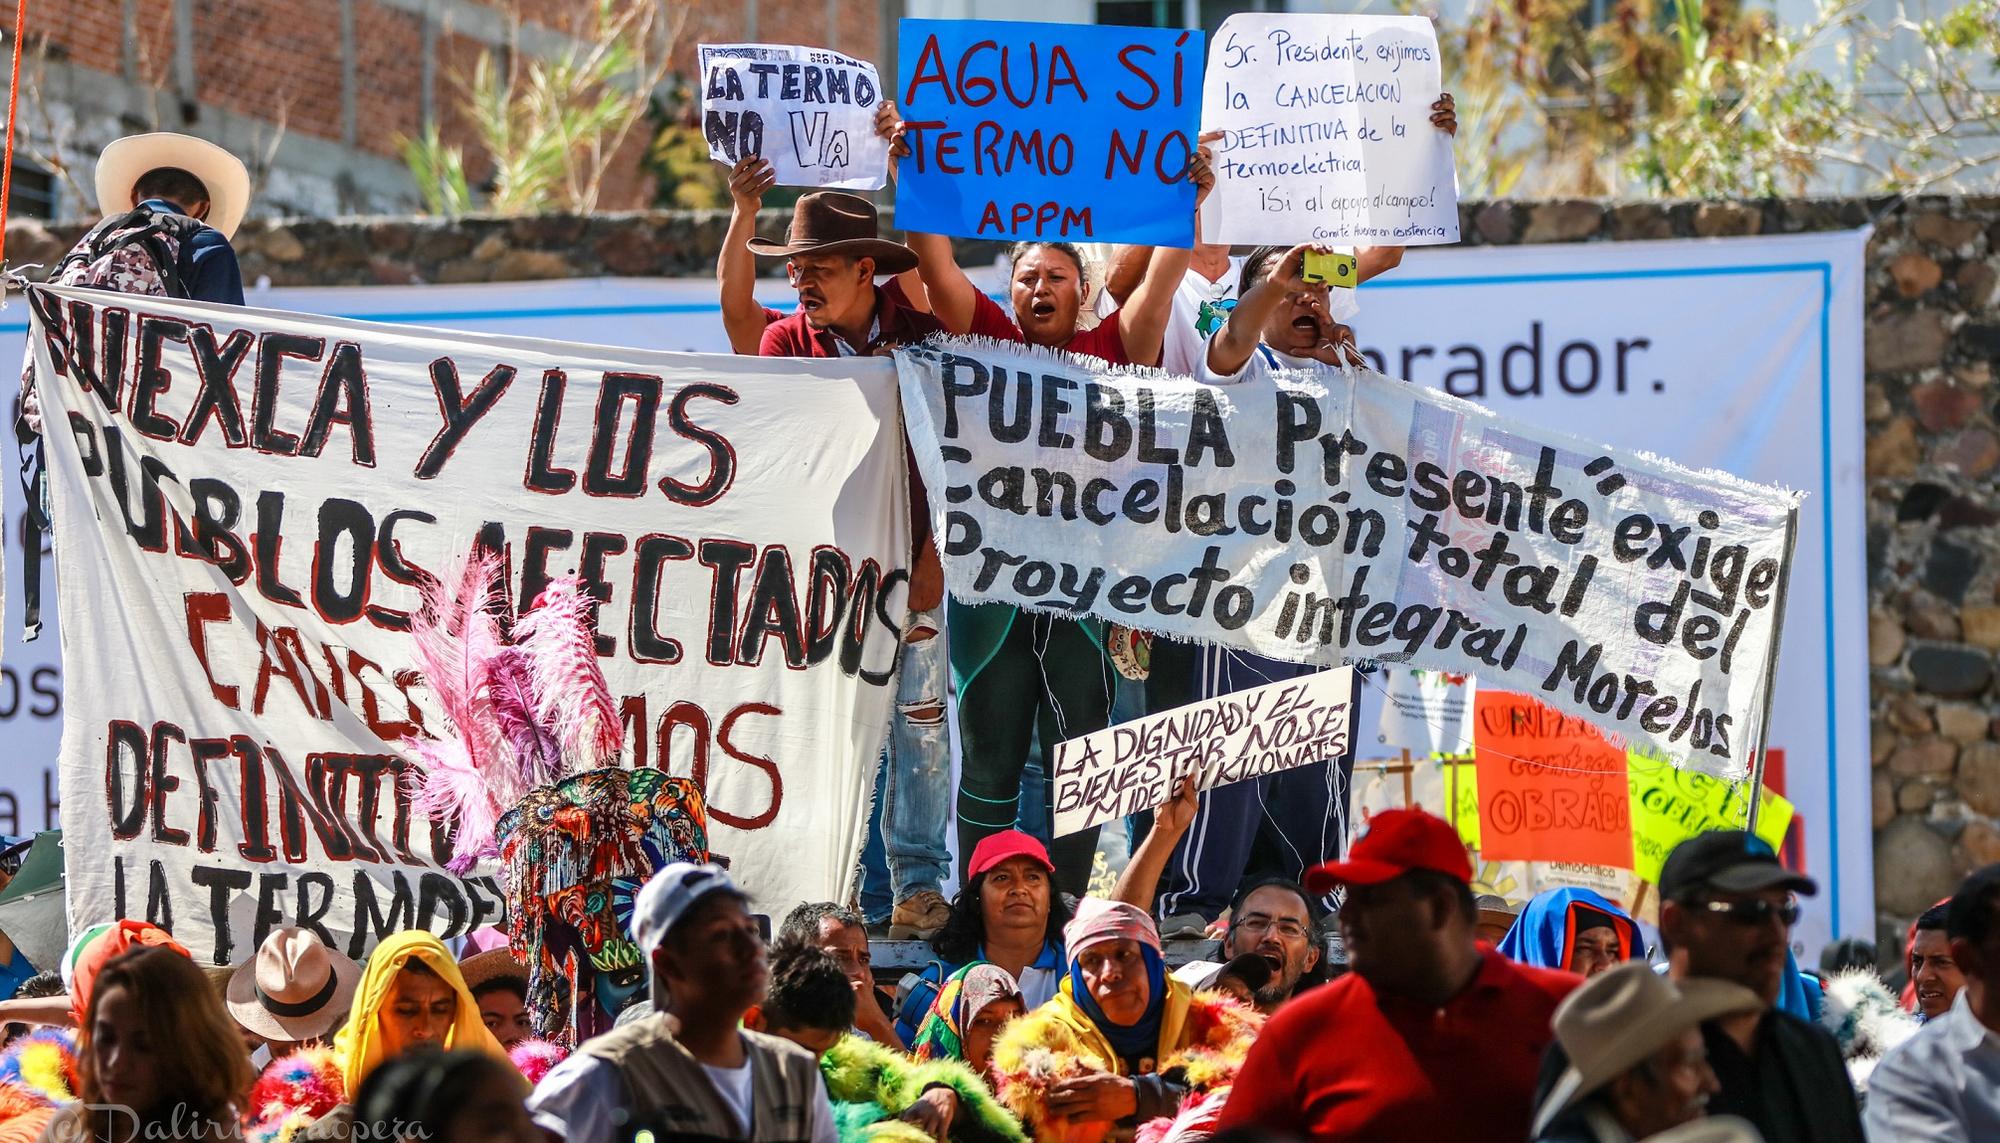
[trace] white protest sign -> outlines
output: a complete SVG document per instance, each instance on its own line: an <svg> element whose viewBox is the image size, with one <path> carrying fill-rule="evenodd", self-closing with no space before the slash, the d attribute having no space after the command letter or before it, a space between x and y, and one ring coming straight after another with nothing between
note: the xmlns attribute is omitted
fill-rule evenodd
<svg viewBox="0 0 2000 1143"><path fill-rule="evenodd" d="M1425 755L1435 754L1464 755L1473 749L1471 714L1478 682L1470 676L1391 667L1385 670L1384 696L1377 727L1377 744Z"/></svg>
<svg viewBox="0 0 2000 1143"><path fill-rule="evenodd" d="M1424 17L1243 13L1225 19L1213 40L1204 85L1203 130L1224 132L1216 146L1216 183L1201 212L1203 242L1240 245L1316 242L1407 246L1452 244L1460 239L1452 138L1430 124L1431 106L1441 95L1440 59L1434 26Z"/></svg>
<svg viewBox="0 0 2000 1143"><path fill-rule="evenodd" d="M412 811L402 738L448 730L423 679L408 628L421 583L480 543L501 555L509 599L523 609L552 577L574 573L597 599L598 661L626 727L626 762L690 777L706 791L710 844L764 910L845 895L865 831L870 785L891 705L906 604L909 543L904 458L891 365L874 359L812 361L670 354L438 331L80 290L33 290L31 341L44 394L66 672L90 684L69 689L61 757L62 821L72 855L67 884L72 929L119 916L162 922L205 963L242 960L274 926L310 926L357 958L386 932L415 925L452 937L497 919L502 902L493 878L447 876L445 836Z"/></svg>
<svg viewBox="0 0 2000 1143"><path fill-rule="evenodd" d="M952 596L1081 615L1303 663L1378 661L1480 676L1488 683L1522 691L1690 767L1733 779L1745 773L1760 735L1799 495L1500 419L1481 407L1370 372L1322 369L1215 386L1028 347L962 339L898 350L908 434L928 488Z"/></svg>
<svg viewBox="0 0 2000 1143"><path fill-rule="evenodd" d="M749 155L761 156L772 163L778 185L866 190L884 187L887 177L888 143L874 132L874 115L883 95L875 65L828 49L766 44L703 45L699 49L703 99L703 127L712 159L732 164Z"/></svg>
<svg viewBox="0 0 2000 1143"><path fill-rule="evenodd" d="M1059 743L1053 752L1054 835L1063 836L1164 804L1183 777L1193 775L1198 789L1205 790L1339 757L1349 751L1353 681L1352 668L1339 668L1196 702Z"/></svg>

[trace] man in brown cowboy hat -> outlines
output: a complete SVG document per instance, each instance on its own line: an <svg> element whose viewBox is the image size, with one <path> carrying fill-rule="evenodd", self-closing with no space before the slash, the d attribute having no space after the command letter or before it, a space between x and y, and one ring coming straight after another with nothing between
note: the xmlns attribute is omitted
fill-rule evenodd
<svg viewBox="0 0 2000 1143"><path fill-rule="evenodd" d="M927 940L941 930L951 911L941 892L949 858L944 836L950 792L949 744L944 732L947 665L940 630L944 580L929 529L930 513L915 461L908 464L913 548L908 605L912 616L899 683L896 719L878 796L892 910L887 918L890 937ZM918 257L906 246L879 238L876 208L864 197L820 190L800 197L784 244L751 237L745 245L758 255L787 257L788 277L798 294L799 309L766 325L759 348L760 356L831 357L865 355L944 332L943 324L930 314L911 308L902 292L876 285L876 275L897 275L916 267ZM876 880L864 880L864 905Z"/></svg>
<svg viewBox="0 0 2000 1143"><path fill-rule="evenodd" d="M832 357L864 355L882 347L919 340L944 329L932 315L910 309L874 283L877 275L894 275L916 267L916 254L906 246L879 237L875 206L862 197L835 191L817 191L799 198L785 243L753 238L746 245L758 255L787 258L787 276L798 294L799 310L765 327L759 351L761 356Z"/></svg>

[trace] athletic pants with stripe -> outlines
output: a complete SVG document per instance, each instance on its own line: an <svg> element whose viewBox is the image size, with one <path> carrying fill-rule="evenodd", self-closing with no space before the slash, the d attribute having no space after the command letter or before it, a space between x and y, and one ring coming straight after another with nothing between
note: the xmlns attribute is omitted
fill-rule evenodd
<svg viewBox="0 0 2000 1143"><path fill-rule="evenodd" d="M1300 881L1305 869L1340 856L1346 828L1345 814L1352 764L1352 751L1336 761L1324 761L1202 792L1195 820L1176 848L1161 879L1157 913L1164 918L1191 912L1212 920L1225 912L1241 884L1271 876ZM1153 641L1146 697L1149 714L1195 701L1311 674L1321 668L1268 659L1211 645L1160 639Z"/></svg>

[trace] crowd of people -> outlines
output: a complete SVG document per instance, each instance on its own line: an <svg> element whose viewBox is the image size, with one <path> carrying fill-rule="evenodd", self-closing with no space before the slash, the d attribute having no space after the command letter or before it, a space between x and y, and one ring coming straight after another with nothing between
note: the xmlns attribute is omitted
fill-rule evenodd
<svg viewBox="0 0 2000 1143"><path fill-rule="evenodd" d="M2000 1127L1992 1068L2000 1013L1984 977L2000 968L2000 865L1975 872L1938 911L1950 979L1926 962L1896 1044L1861 1047L1832 982L1866 968L1803 974L1789 952L1798 899L1817 890L1748 833L1716 830L1681 843L1663 869L1657 941L1611 901L1561 888L1534 897L1497 946L1483 939L1467 851L1451 825L1418 809L1377 813L1345 859L1316 866L1303 882L1247 886L1226 911L1219 959L1170 967L1153 911L1117 897L1064 901L1051 854L1029 835L1003 831L981 843L986 866L957 896L925 977L905 984L901 1013L867 967L860 917L830 902L799 905L769 938L748 897L719 866L675 862L652 876L634 898L631 924L649 979L608 1032L568 1046L532 1037L521 1016L529 969L489 935L466 943L461 960L430 932L396 932L357 965L303 929L277 929L244 965L205 974L168 932L136 920L99 926L80 935L47 989L0 1003L0 1016L21 1026L0 1056L0 1140L132 1139L621 1141L637 1139L1071 1141L1114 1139L1425 1139L1621 1143L1628 1140L1981 1140ZM1164 810L1154 831L1171 834L1193 805L1190 797ZM1345 961L1327 961L1329 930L1338 933ZM1341 903L1323 922L1316 904L1331 895Z"/></svg>
<svg viewBox="0 0 2000 1143"><path fill-rule="evenodd" d="M1749 833L1716 830L1681 843L1661 872L1656 938L1615 903L1586 889L1552 889L1518 909L1475 896L1467 849L1452 826L1418 809L1379 812L1349 840L1335 759L1204 792L1185 782L1166 804L1134 821L1131 859L1108 895L1091 894L1095 829L1052 839L1040 750L1110 724L1121 679L1142 681L1142 709L1159 710L1286 678L1311 669L1216 647L1159 641L1102 622L947 599L923 487L913 474L910 615L872 836L854 902L809 902L782 919L774 939L725 869L700 861L668 862L616 907L612 944L636 947L637 970L612 950L559 988L515 924L451 948L427 931L393 933L358 965L303 929L276 930L242 966L206 975L167 931L129 919L77 935L59 975L25 980L0 1013L21 1030L0 1061L0 1140L173 1138L619 1141L649 1139L833 1140L1392 1139L1521 1141L1970 1139L2000 1137L2000 1002L1984 991L1984 972L2000 972L2000 866L1981 871L1911 928L1903 1003L1866 966L1808 975L1790 952L1798 898L1817 889ZM752 156L731 169L732 219L716 268L725 328L738 353L826 358L875 354L941 334L971 334L1235 385L1276 370L1356 364L1352 293L1306 278L1310 248L1120 248L1104 259L1054 240L1016 247L1003 300L977 289L940 234L884 238L872 202L833 191L801 196L783 242L755 236L771 165ZM241 284L227 240L248 194L240 163L206 144L153 135L106 151L100 199L121 208L57 269L63 281L241 304ZM933 958L887 991L877 981L871 938L927 940ZM757 257L782 258L797 306L786 314L755 299ZM1394 270L1400 249L1356 250L1360 279ZM550 1018L554 996L576 1014L589 996L603 1009L600 1026ZM1175 938L1213 939L1212 957L1170 965ZM1212 180L1206 147L1187 166L1199 210ZM905 126L885 102L877 129L901 153ZM960 774L953 788L948 713L955 697ZM1456 132L1449 95L1432 107L1436 130Z"/></svg>

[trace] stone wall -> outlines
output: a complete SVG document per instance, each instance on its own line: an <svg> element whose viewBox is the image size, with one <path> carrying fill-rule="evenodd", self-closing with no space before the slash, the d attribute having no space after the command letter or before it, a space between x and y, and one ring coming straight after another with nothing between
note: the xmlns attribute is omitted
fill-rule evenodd
<svg viewBox="0 0 2000 1143"><path fill-rule="evenodd" d="M1994 288L2000 275L2000 197L1652 204L1578 202L1465 204L1462 222L1467 241L1477 245L1729 236L1841 229L1876 222L1867 278L1866 395L1873 808L1880 939L1889 962L1898 958L1903 927L1973 867L2000 860L2000 693L1994 674L2000 643L2000 388L1993 383L2000 331ZM517 219L369 219L251 222L237 240L248 282L265 276L278 285L348 285L494 281L580 276L699 275L710 273L726 216L681 212ZM55 261L78 230L19 222L9 228L6 253L14 264ZM960 251L967 263L989 261L998 247L968 242ZM774 212L761 220L761 231L776 237L787 220Z"/></svg>

